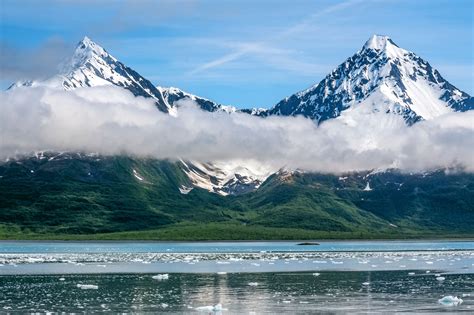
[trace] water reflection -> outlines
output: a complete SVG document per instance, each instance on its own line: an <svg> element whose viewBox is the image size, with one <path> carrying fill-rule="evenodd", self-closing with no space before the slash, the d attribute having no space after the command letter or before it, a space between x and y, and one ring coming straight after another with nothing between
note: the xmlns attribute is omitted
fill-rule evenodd
<svg viewBox="0 0 474 315"><path fill-rule="evenodd" d="M170 274L169 280L159 281L152 279L152 274L132 275L128 274L72 275L63 275L65 281L60 281L58 276L45 275L37 276L0 276L1 295L0 300L0 312L14 311L23 312L96 312L100 311L119 312L170 312L181 313L196 312L199 307L222 304L224 314L275 313L342 312L361 313L387 311L418 312L428 312L444 310L470 311L474 310L474 274L448 274L443 282L437 281L435 274L417 271L414 275L409 275L407 271L321 272L318 276L311 273L247 273L209 274ZM436 301L446 295L455 295L463 298L463 303L451 308L441 305ZM99 289L85 290L77 287L77 284L86 284L97 285Z"/></svg>

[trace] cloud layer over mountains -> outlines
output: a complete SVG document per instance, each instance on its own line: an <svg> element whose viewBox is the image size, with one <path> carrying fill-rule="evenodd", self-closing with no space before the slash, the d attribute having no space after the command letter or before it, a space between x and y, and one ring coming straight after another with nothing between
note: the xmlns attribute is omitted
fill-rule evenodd
<svg viewBox="0 0 474 315"><path fill-rule="evenodd" d="M401 117L394 115L361 113L349 121L342 116L325 122L318 127L310 120L300 117L275 117L261 118L244 114L210 113L199 110L191 101L181 103L178 117L173 117L157 110L152 100L134 96L126 90L116 87L97 87L66 91L44 88L29 88L15 89L0 93L0 158L4 159L41 150L96 152L106 155L125 154L147 157L175 159L179 158L203 161L254 160L276 167L335 173L359 170L398 168L407 171L419 171L450 167L461 168L470 172L474 171L474 112L453 113L407 127Z"/></svg>

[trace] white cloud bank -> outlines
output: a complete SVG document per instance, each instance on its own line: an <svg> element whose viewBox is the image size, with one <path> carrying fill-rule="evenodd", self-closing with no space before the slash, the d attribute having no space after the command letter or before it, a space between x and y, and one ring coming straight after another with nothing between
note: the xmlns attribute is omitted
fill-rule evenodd
<svg viewBox="0 0 474 315"><path fill-rule="evenodd" d="M359 170L382 169L394 167L409 171L419 171L451 167L459 168L470 172L474 171L474 112L454 113L407 127L399 117L382 114L378 116L361 114L349 124L340 118L328 121L317 127L312 121L299 117L271 117L263 119L244 114L209 113L183 103L177 118L157 111L152 100L134 96L126 90L115 87L96 87L69 91L64 91L41 88L19 88L0 93L0 159L42 150L96 152L106 155L126 154L163 159L183 158L201 161L254 160L277 167L336 173Z"/></svg>

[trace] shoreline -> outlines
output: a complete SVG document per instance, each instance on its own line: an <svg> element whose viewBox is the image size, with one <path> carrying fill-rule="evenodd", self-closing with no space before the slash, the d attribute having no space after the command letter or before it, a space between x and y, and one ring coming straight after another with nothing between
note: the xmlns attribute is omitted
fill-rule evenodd
<svg viewBox="0 0 474 315"><path fill-rule="evenodd" d="M0 242L7 243L13 243L17 242L22 243L161 243L165 244L174 243L295 243L308 241L308 239L294 240L286 240L282 239L278 240L269 239L259 240L170 240L134 239L125 239L121 240L113 239L62 239L0 239ZM414 243L422 241L431 242L474 242L474 237L464 237L437 238L389 238L385 239L381 238L375 239L310 239L313 241L322 243L333 242L343 243L356 242L391 242ZM306 246L295 244L295 246L299 246L303 248L317 247L321 245L306 245Z"/></svg>

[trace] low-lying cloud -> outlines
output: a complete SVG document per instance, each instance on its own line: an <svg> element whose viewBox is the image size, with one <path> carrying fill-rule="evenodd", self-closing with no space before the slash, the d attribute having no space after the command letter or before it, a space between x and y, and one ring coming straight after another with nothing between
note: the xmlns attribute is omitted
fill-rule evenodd
<svg viewBox="0 0 474 315"><path fill-rule="evenodd" d="M260 118L238 113L233 114L204 112L189 102L181 103L178 118L159 112L151 99L136 97L126 90L115 87L97 87L66 91L41 88L19 88L0 93L0 158L4 159L41 150L95 152L106 155L124 154L163 159L176 159L180 158L200 161L255 160L275 167L337 173L350 171L393 168L409 171L421 171L439 168L458 168L470 172L474 171L474 112L454 113L407 127L401 118L387 119L387 114L367 115L362 113L351 122L340 119L330 120L317 127L312 121L301 117L278 117Z"/></svg>

